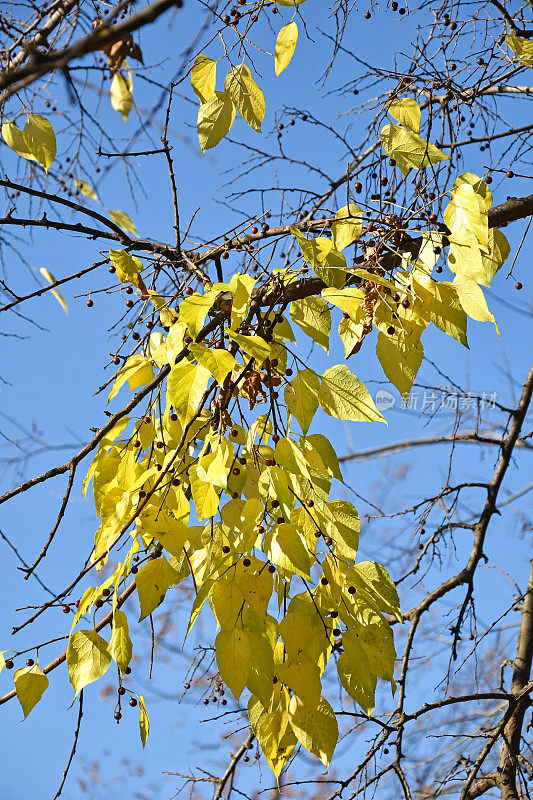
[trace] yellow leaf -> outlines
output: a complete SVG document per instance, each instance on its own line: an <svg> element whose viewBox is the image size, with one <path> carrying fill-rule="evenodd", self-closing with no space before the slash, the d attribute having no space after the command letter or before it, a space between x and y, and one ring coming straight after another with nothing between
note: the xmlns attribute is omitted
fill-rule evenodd
<svg viewBox="0 0 533 800"><path fill-rule="evenodd" d="M183 425L187 424L198 410L202 398L211 376L209 370L202 366L183 361L173 367L167 381L167 402L173 406Z"/></svg>
<svg viewBox="0 0 533 800"><path fill-rule="evenodd" d="M114 611L112 631L108 649L110 655L115 661L123 675L130 662L132 654L132 644L129 633L127 618L125 613L118 609Z"/></svg>
<svg viewBox="0 0 533 800"><path fill-rule="evenodd" d="M298 28L296 22L292 21L281 28L278 34L275 47L275 72L277 76L288 66L294 54L298 38Z"/></svg>
<svg viewBox="0 0 533 800"><path fill-rule="evenodd" d="M421 110L419 105L413 98L404 98L402 99L396 99L391 101L388 106L388 110L392 117L407 128L417 134L420 132Z"/></svg>
<svg viewBox="0 0 533 800"><path fill-rule="evenodd" d="M291 573L310 579L311 557L306 545L305 539L295 526L285 523L276 526L265 542L268 558L275 564Z"/></svg>
<svg viewBox="0 0 533 800"><path fill-rule="evenodd" d="M320 384L319 378L313 370L309 369L305 369L300 371L285 388L284 397L288 410L296 419L300 425L303 433L307 433L313 417L317 410L319 404L318 395Z"/></svg>
<svg viewBox="0 0 533 800"><path fill-rule="evenodd" d="M292 729L304 748L321 760L326 767L329 765L338 739L338 727L334 713L330 705L325 699L321 698L317 708L312 710L304 704L297 696L292 695L289 705L289 718Z"/></svg>
<svg viewBox="0 0 533 800"><path fill-rule="evenodd" d="M343 686L348 693L361 707L366 714L370 716L374 709L375 704L376 676L372 671L368 657L355 631L348 630L343 633L343 651L337 662L337 671Z"/></svg>
<svg viewBox="0 0 533 800"><path fill-rule="evenodd" d="M149 734L150 724L145 702L143 696L137 695L139 703L139 725L140 735L143 747L145 747L147 739Z"/></svg>
<svg viewBox="0 0 533 800"><path fill-rule="evenodd" d="M40 700L49 683L48 679L36 663L35 665L18 669L14 672L14 679L16 694L23 710L25 719L33 708Z"/></svg>
<svg viewBox="0 0 533 800"><path fill-rule="evenodd" d="M203 152L216 146L229 131L235 119L235 108L231 96L226 92L215 92L212 98L207 102L202 104L198 112L197 127L200 144Z"/></svg>
<svg viewBox="0 0 533 800"><path fill-rule="evenodd" d="M252 78L249 69L243 65L230 69L226 76L224 86L234 105L247 124L257 132L261 132L261 124L266 112L266 107L264 97L260 88Z"/></svg>
<svg viewBox="0 0 533 800"><path fill-rule="evenodd" d="M481 198L483 205L483 210L488 211L492 204L493 199L490 189L482 179L474 173L466 172L458 176L455 180L452 189L452 193L458 189L462 185L467 184L471 186L476 194Z"/></svg>
<svg viewBox="0 0 533 800"><path fill-rule="evenodd" d="M120 210L110 210L109 215L112 221L124 230L125 232L135 234L137 233L135 223L131 219L128 214Z"/></svg>
<svg viewBox="0 0 533 800"><path fill-rule="evenodd" d="M125 123L133 105L133 86L131 72L126 76L117 71L113 78L110 89L111 104L114 110L118 111L121 115Z"/></svg>
<svg viewBox="0 0 533 800"><path fill-rule="evenodd" d="M244 335L228 330L227 332L230 338L237 343L242 350L249 356L255 358L258 362L262 362L266 359L270 357L271 351L271 347L262 337L255 335Z"/></svg>
<svg viewBox="0 0 533 800"><path fill-rule="evenodd" d="M108 399L108 403L114 398L124 383L128 381L129 387L131 391L140 386L144 386L152 381L154 377L153 367L150 360L139 354L134 354L128 358L123 367L118 371L117 376L110 392Z"/></svg>
<svg viewBox="0 0 533 800"><path fill-rule="evenodd" d="M322 290L322 295L326 301L333 304L348 314L350 318L355 319L365 297L365 290L349 287L343 289L329 288Z"/></svg>
<svg viewBox="0 0 533 800"><path fill-rule="evenodd" d="M215 643L217 662L221 678L238 700L245 686L252 663L252 654L247 632L243 630L233 629L235 630L223 630L217 635Z"/></svg>
<svg viewBox="0 0 533 800"><path fill-rule="evenodd" d="M474 281L462 276L456 276L452 284L457 293L461 305L468 316L477 321L483 322L487 321L495 324L498 335L499 336L499 328L493 315L488 308L487 303L480 286Z"/></svg>
<svg viewBox="0 0 533 800"><path fill-rule="evenodd" d="M124 250L118 250L110 249L110 258L114 267L115 267L117 276L121 282L130 282L138 286L138 277L142 270L143 266L141 261L137 257L133 256Z"/></svg>
<svg viewBox="0 0 533 800"><path fill-rule="evenodd" d="M476 192L472 185L468 183L462 183L452 193L450 202L446 208L443 215L444 221L452 233L470 231L474 233L480 244L486 247L488 243L488 218L485 209L485 199Z"/></svg>
<svg viewBox="0 0 533 800"><path fill-rule="evenodd" d="M198 470L191 468L189 473L192 496L194 501L197 515L200 521L215 515L218 509L220 501L219 495L211 483L206 482L198 476Z"/></svg>
<svg viewBox="0 0 533 800"><path fill-rule="evenodd" d="M208 312L215 302L217 295L217 291L210 291L202 295L195 293L190 296L185 298L181 303L179 309L179 318L181 322L186 323L192 336L196 337L202 329Z"/></svg>
<svg viewBox="0 0 533 800"><path fill-rule="evenodd" d="M23 135L27 148L35 158L47 172L54 160L56 153L56 141L54 132L52 126L48 120L40 115L33 114L29 114L23 131Z"/></svg>
<svg viewBox="0 0 533 800"><path fill-rule="evenodd" d="M276 675L302 701L309 710L317 707L321 696L321 688L320 671L318 665L311 660L305 653L299 653L295 661L287 661L279 665L276 669Z"/></svg>
<svg viewBox="0 0 533 800"><path fill-rule="evenodd" d="M163 601L167 591L175 582L176 574L164 556L159 558L150 560L143 565L135 577L135 581L140 604L141 611L139 621L140 621L153 612Z"/></svg>
<svg viewBox="0 0 533 800"><path fill-rule="evenodd" d="M316 275L322 279L327 285L339 288L344 285L346 278L346 260L343 254L336 249L332 240L323 236L307 239L297 228L292 228L291 232L297 240L307 263L312 267Z"/></svg>
<svg viewBox="0 0 533 800"><path fill-rule="evenodd" d="M525 65L533 69L533 41L527 39L523 39L515 35L509 34L504 38L507 44L513 52L516 57Z"/></svg>
<svg viewBox="0 0 533 800"><path fill-rule="evenodd" d="M408 129L392 124L386 124L381 131L381 139L384 150L390 158L395 159L405 177L412 167L419 169L437 163L442 160L449 160L449 156L444 154L436 147Z"/></svg>
<svg viewBox="0 0 533 800"><path fill-rule="evenodd" d="M346 365L336 365L326 370L321 379L319 394L319 403L326 414L341 420L366 421L386 421L377 409L366 387L350 371Z"/></svg>
<svg viewBox="0 0 533 800"><path fill-rule="evenodd" d="M371 561L366 561L349 568L346 573L347 580L352 582L359 593L378 611L393 615L399 622L403 622L397 590L387 571L381 564Z"/></svg>
<svg viewBox="0 0 533 800"><path fill-rule="evenodd" d="M217 60L216 62L204 54L200 54L196 56L191 72L191 84L194 91L201 103L205 103L209 101L215 93Z"/></svg>
<svg viewBox="0 0 533 800"><path fill-rule="evenodd" d="M56 290L54 289L50 291L60 304L65 312L68 313L68 308L66 303L64 299L61 294ZM43 267L39 270L41 273L50 284L57 282L55 276Z"/></svg>
<svg viewBox="0 0 533 800"><path fill-rule="evenodd" d="M390 681L393 691L395 686L393 677L396 657L393 635L390 624L370 608L360 612L361 623L356 625L355 629L360 643L364 649L372 672L383 680ZM343 644L345 648L343 634Z"/></svg>
<svg viewBox="0 0 533 800"><path fill-rule="evenodd" d="M379 332L376 348L376 353L385 374L402 395L409 394L423 359L424 349L420 339L420 330L413 329L410 335L403 335L402 329L392 335L385 333Z"/></svg>
<svg viewBox="0 0 533 800"><path fill-rule="evenodd" d="M242 613L244 602L244 596L240 588L233 580L223 579L220 578L214 583L210 598L210 602L217 621L220 627L225 630L233 630L237 623L239 617Z"/></svg>
<svg viewBox="0 0 533 800"><path fill-rule="evenodd" d="M297 323L305 334L311 338L324 349L327 354L329 351L329 339L331 328L331 314L327 303L322 297L310 296L299 300L291 302L290 315L293 321Z"/></svg>
<svg viewBox="0 0 533 800"><path fill-rule="evenodd" d="M81 689L100 678L107 670L111 661L106 641L93 630L80 630L70 636L66 654L66 661L70 681L77 695Z"/></svg>
<svg viewBox="0 0 533 800"><path fill-rule="evenodd" d="M334 246L338 251L341 251L351 244L361 236L362 232L362 211L356 204L350 203L337 211L331 227L332 231L332 238Z"/></svg>
<svg viewBox="0 0 533 800"><path fill-rule="evenodd" d="M31 152L26 143L22 131L12 122L8 120L2 124L2 135L7 145L12 149L20 156L29 160L37 160Z"/></svg>
<svg viewBox="0 0 533 800"><path fill-rule="evenodd" d="M273 690L274 664L272 647L268 639L258 633L247 631L248 639L253 656L249 672L246 683L247 688L265 705L269 705Z"/></svg>
<svg viewBox="0 0 533 800"><path fill-rule="evenodd" d="M240 274L233 277L231 282L234 287L234 293L231 311L231 329L235 331L244 319L248 311L253 289L257 281L249 275L244 274Z"/></svg>
<svg viewBox="0 0 533 800"><path fill-rule="evenodd" d="M248 713L251 726L270 767L277 779L288 761L297 742L296 738L290 726L288 711L289 696L287 691L279 681L273 688L273 695L268 711L259 698L252 695L248 704Z"/></svg>
<svg viewBox="0 0 533 800"><path fill-rule="evenodd" d="M159 313L159 317L162 325L170 328L174 317L174 313L169 307L168 301L165 301L155 290L147 289L151 302L154 307ZM169 343L170 332L164 343L165 350L168 355L169 345L173 344L172 340L175 336L172 336ZM173 334L174 334L178 331L174 329ZM173 363L173 361L169 359L169 363Z"/></svg>
<svg viewBox="0 0 533 800"><path fill-rule="evenodd" d="M83 194L88 197L97 201L98 197L94 189L89 184L82 180L76 179L75 184L76 188Z"/></svg>

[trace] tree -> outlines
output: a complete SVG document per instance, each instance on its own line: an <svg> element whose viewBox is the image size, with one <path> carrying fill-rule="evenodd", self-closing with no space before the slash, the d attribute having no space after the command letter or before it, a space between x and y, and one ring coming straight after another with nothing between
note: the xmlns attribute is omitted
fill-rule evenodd
<svg viewBox="0 0 533 800"><path fill-rule="evenodd" d="M533 55L530 0L519 8L493 0L450 6L426 3L408 12L396 3L362 12L348 3L333 2L329 17L311 0L243 1L235 5L170 2L111 6L61 0L45 10L31 6L3 13L2 119L4 186L2 307L10 336L35 322L32 302L47 303L50 294L77 319L82 311L64 298L80 280L96 344L112 313L111 375L98 389L113 409L80 445L67 444L67 461L50 466L53 450L63 448L11 414L4 465L11 484L0 499L9 514L33 514L34 493L56 479L64 482L59 507L32 560L21 555L20 537L1 532L22 572L17 591L39 586L39 598L12 632L23 638L33 624L38 638L3 648L6 705L17 697L26 718L65 668L78 705L74 741L56 796L61 794L76 751L85 708L94 703L94 681L113 683L114 719L120 723L127 703L138 710L141 745L149 745L149 706L138 686L151 676L154 658L173 662L167 632L184 618L189 642L205 620L184 685L185 696L216 701L219 721L229 715L237 746L221 775L196 771L180 774L196 795L213 786L216 800L249 785L240 771L256 741L280 794L294 783L310 784L320 798L379 791L387 795L528 798L531 744L527 737L533 649L533 577L524 583L524 547L511 560L512 597L483 567L509 568L492 534L510 535L496 519L532 488L520 486L503 500L515 462L531 448L527 419L533 387L533 372L522 365L517 401L464 390L452 360L467 341L467 319L498 326L484 294L494 290L513 307L502 266L518 291L533 206L527 188L530 129L525 113ZM452 411L450 430L398 441L398 427L390 416L391 440L379 431L399 393L407 410L419 386ZM402 471L386 473L384 497L367 482L372 466L342 473L341 465L404 451L423 470L428 450L445 442L451 447L438 489L428 473L410 483ZM194 209L209 202L203 186L183 179L184 163L199 151L225 154L235 192L225 188L226 208L214 227ZM380 51L369 64L352 44L354 33L388 19L415 26L412 53L404 55L408 36L399 32L392 58ZM160 161L164 161L174 232L169 242L155 230L136 234L146 201L160 194ZM72 569L59 535L82 493L94 503L93 522L80 531L85 546ZM34 277L33 235L39 253L61 241L60 278L43 266L38 288L30 291L10 267L14 258ZM300 107L296 71L323 58L329 48L320 84L325 109ZM339 450L338 423L365 423L370 444L364 451ZM169 21L187 36L185 55L153 53ZM117 183L120 163L138 216L104 205ZM345 125L328 99L331 85L342 99L357 97ZM373 395L360 377L371 363L381 368L385 386ZM467 443L492 455L481 467L455 455ZM296 106L265 116L276 90ZM93 261L65 265L81 238ZM71 616L67 643L57 631L57 607ZM472 345L473 358L489 370L486 341ZM38 475L27 464L37 448L48 464ZM516 180L525 188L519 197L505 197L504 185ZM82 379L84 364L67 365L70 384ZM150 632L146 649L135 619L138 609ZM352 747L350 760L334 755L340 737ZM525 219L514 243L500 230ZM454 349L443 351L430 327L447 335ZM423 362L447 383L428 385ZM291 127L307 132L291 145ZM64 587L48 591L49 573ZM245 149L244 163L234 157L235 146Z"/></svg>

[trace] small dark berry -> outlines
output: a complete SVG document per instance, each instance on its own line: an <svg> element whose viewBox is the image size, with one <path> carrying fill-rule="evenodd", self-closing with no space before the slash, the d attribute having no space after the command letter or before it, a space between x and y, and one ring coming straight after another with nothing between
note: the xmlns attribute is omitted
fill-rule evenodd
<svg viewBox="0 0 533 800"><path fill-rule="evenodd" d="M118 694L122 696L126 693L126 691L125 687L121 686L118 689Z"/></svg>
<svg viewBox="0 0 533 800"><path fill-rule="evenodd" d="M331 537L326 537L324 541L325 541L325 543L329 548L333 543L333 541Z"/></svg>
<svg viewBox="0 0 533 800"><path fill-rule="evenodd" d="M485 183L488 185L490 185L491 184L493 180L491 176L487 176L485 179Z"/></svg>
<svg viewBox="0 0 533 800"><path fill-rule="evenodd" d="M125 670L125 674L127 675L131 674L131 670L132 671L130 667L128 665Z"/></svg>
<svg viewBox="0 0 533 800"><path fill-rule="evenodd" d="M402 306L406 309L410 307L410 303L408 299L406 297L402 302Z"/></svg>
<svg viewBox="0 0 533 800"><path fill-rule="evenodd" d="M92 299L89 298L86 302L87 307L89 308L93 307L94 304Z"/></svg>
<svg viewBox="0 0 533 800"><path fill-rule="evenodd" d="M306 502L307 508L308 506L310 508L314 506L314 500L310 499L309 498Z"/></svg>
<svg viewBox="0 0 533 800"><path fill-rule="evenodd" d="M228 554L230 551L230 547L226 545L225 544L222 548L223 553Z"/></svg>
<svg viewBox="0 0 533 800"><path fill-rule="evenodd" d="M245 558L244 560L243 558L243 566L245 567L249 567L251 563L250 559L249 558Z"/></svg>
<svg viewBox="0 0 533 800"><path fill-rule="evenodd" d="M129 705L132 707L135 707L137 704L137 699L132 697L129 701Z"/></svg>
<svg viewBox="0 0 533 800"><path fill-rule="evenodd" d="M365 11L364 18L367 19L367 20L371 18L371 14L368 10L366 13Z"/></svg>
<svg viewBox="0 0 533 800"><path fill-rule="evenodd" d="M521 290L523 288L523 284L521 282L517 282L515 283L515 287L517 290Z"/></svg>
<svg viewBox="0 0 533 800"><path fill-rule="evenodd" d="M118 721L122 718L122 716L121 712L117 711L114 714L114 719Z"/></svg>
<svg viewBox="0 0 533 800"><path fill-rule="evenodd" d="M351 595L355 594L356 590L355 587L351 586L349 586L348 589L348 593L353 594Z"/></svg>
<svg viewBox="0 0 533 800"><path fill-rule="evenodd" d="M387 333L390 335L392 335L395 333L395 329L393 326L389 326L387 329Z"/></svg>
<svg viewBox="0 0 533 800"><path fill-rule="evenodd" d="M506 177L511 178L515 177L514 176L514 172L512 170L508 170L506 173Z"/></svg>
<svg viewBox="0 0 533 800"><path fill-rule="evenodd" d="M328 579L326 577L322 577L321 580L321 584L324 586L328 585Z"/></svg>
<svg viewBox="0 0 533 800"><path fill-rule="evenodd" d="M70 613L70 607L68 604L64 604L62 610L64 611L62 612L66 614Z"/></svg>
<svg viewBox="0 0 533 800"><path fill-rule="evenodd" d="M6 669L10 670L13 669L14 665L14 664L13 660L9 659L5 661L5 665Z"/></svg>
<svg viewBox="0 0 533 800"><path fill-rule="evenodd" d="M185 288L185 294L190 296L191 295L193 294L193 290L192 287L188 286L186 287Z"/></svg>
<svg viewBox="0 0 533 800"><path fill-rule="evenodd" d="M30 667L34 665L34 659L30 658L29 657L26 661L26 665Z"/></svg>

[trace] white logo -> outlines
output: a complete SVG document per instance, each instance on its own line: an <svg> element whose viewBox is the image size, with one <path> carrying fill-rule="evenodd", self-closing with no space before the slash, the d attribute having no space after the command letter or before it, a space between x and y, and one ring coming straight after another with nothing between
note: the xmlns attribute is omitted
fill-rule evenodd
<svg viewBox="0 0 533 800"><path fill-rule="evenodd" d="M389 392L385 390L381 389L376 392L375 399L375 404L379 411L385 411L395 406L396 401L394 396Z"/></svg>

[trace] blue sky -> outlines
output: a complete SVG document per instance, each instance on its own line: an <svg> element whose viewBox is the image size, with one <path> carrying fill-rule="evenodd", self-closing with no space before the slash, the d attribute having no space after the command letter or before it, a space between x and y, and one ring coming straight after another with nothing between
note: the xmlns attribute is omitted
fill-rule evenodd
<svg viewBox="0 0 533 800"><path fill-rule="evenodd" d="M66 316L50 294L21 308L27 319L3 315L0 330L23 338L2 338L0 412L30 428L35 423L48 443L74 446L90 437L89 428L104 421L105 395L92 395L111 373L103 369L117 342L107 331L124 308L124 293L95 293L110 285L106 268L63 289L70 310ZM82 764L99 760L104 776L115 777L124 756L145 769L143 777L126 779L118 792L143 790L149 800L172 795L178 779L160 777L164 770L185 772L199 763L217 773L229 748L217 738L227 727L202 721L204 707L158 700L157 691L180 695L186 658L157 667L152 691L142 669L135 669L131 685L147 697L152 727L147 750L140 748L136 711L128 709L118 729L113 719L113 700L98 701L98 687L88 687L78 754L64 797L103 797L81 793L75 779L86 776ZM515 269L524 291L517 293L501 271L487 296L500 327L500 341L492 324L469 323L469 352L434 328L423 335L426 356L466 391L496 393L503 405L513 405L528 369L531 335L530 248L525 244ZM316 2L305 7L311 42L301 34L293 64L275 81L271 57L257 56L256 69L268 103L263 135L254 134L238 119L229 137L275 154L276 138L267 137L282 106L298 107L342 129L355 146L363 136L370 116L350 114L354 98L329 91L357 79L362 68L341 53L324 90L319 80L331 56L331 44L320 32L326 27ZM77 711L65 670L56 670L42 702L24 723L16 700L3 707L3 795L12 799L53 796L69 753ZM182 220L188 221L198 208L192 233L206 239L242 219L226 207L228 170L247 161L249 153L229 141L202 157L195 134L196 101L187 81L179 87L171 127ZM399 455L373 462L346 465L345 484L389 511L437 490L448 467L446 447L417 449L413 457ZM99 175L80 172L78 176L94 184L105 207L125 210L135 221L140 235L171 242L173 217L164 158L136 159L136 197L131 197L126 177L119 166ZM14 252L4 249L4 278L21 294L34 289L43 265L59 278L98 259L103 246L76 237L37 232L30 244L18 244L28 263L24 266ZM387 413L388 426L375 424L343 425L318 414L312 431L326 433L340 454L450 429L451 417L440 410L432 419L401 408L395 389L396 406ZM66 480L63 475L0 508L0 528L29 562L37 555L54 519ZM89 551L96 524L91 502L85 503L78 483L62 528L39 575L54 591L62 587ZM366 22L358 12L345 39L362 60L374 61L377 46L382 65L391 67L397 52L408 52L414 21L381 11ZM200 19L186 6L171 24L168 16L141 37L146 63L160 62L159 80L175 73ZM319 164L330 175L342 174L347 158L344 147L319 126L299 122L283 131L284 148L292 157ZM42 603L44 593L36 581L24 581L11 550L1 541L3 601L0 613L0 649L11 646L10 628L26 614L12 609ZM523 583L528 571L528 541L520 532L521 519L512 503L493 527L489 540L491 561ZM409 521L402 517L363 525L360 556L383 561L396 578L395 543L409 536ZM286 185L289 180L316 189L321 181L302 167L285 175L283 164L274 160L239 184L248 187ZM459 452L461 480L490 477L496 452L465 445ZM478 600L489 613L511 601L512 587L487 569L481 572ZM104 96L98 107L93 97L90 104L119 148L138 127L134 111L125 125ZM374 353L375 340L366 344L349 366L374 394L384 378ZM17 648L66 633L66 619L59 608L17 638ZM36 474L69 457L72 447L31 457L23 476ZM317 371L344 360L339 341L333 332L331 356L299 348ZM152 109L159 90L135 76L134 98L139 107ZM517 492L531 477L530 454L520 455L521 472L513 468L505 488ZM529 194L526 179L491 185L496 204L511 194ZM522 102L511 99L501 101L508 123L519 125L526 121ZM419 375L420 385L439 386L448 383L426 362ZM341 745L333 767L342 770L360 745L351 741ZM466 147L468 170L481 173L487 155ZM260 199L251 194L236 204L247 213L261 213ZM514 254L526 223L519 222L506 229ZM264 46L272 48L281 17L271 17L273 32L264 25ZM342 487L339 494L354 502L362 517L373 511ZM173 644L182 643L185 620L176 612ZM209 641L211 629L207 621L188 646ZM420 682L419 694L431 692L435 681L430 670ZM16 425L2 417L0 428L8 438L17 438ZM14 175L15 161L2 145L3 170ZM46 664L57 651L54 645L43 650L41 661ZM417 592L406 587L402 599L408 608ZM390 707L390 696L381 691L378 711ZM259 775L251 765L247 783L258 786ZM68 129L58 133L60 149L69 143ZM10 689L10 673L1 674L2 692ZM479 506L479 492L468 497L474 513ZM468 549L469 539L456 542L459 556ZM213 57L222 55L217 42L205 51ZM112 406L118 410L128 395L124 389ZM11 471L1 478L7 489L16 478ZM95 307L87 310L84 298L92 290ZM407 463L406 476L397 483L398 471ZM263 763L263 786L272 785ZM233 256L225 264L229 272L237 266ZM140 652L146 644L146 633L138 638ZM519 504L527 513L528 495ZM131 602L132 621L137 609Z"/></svg>

